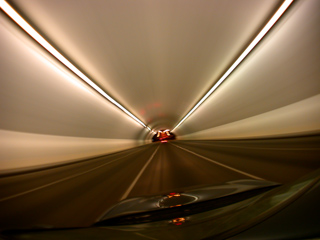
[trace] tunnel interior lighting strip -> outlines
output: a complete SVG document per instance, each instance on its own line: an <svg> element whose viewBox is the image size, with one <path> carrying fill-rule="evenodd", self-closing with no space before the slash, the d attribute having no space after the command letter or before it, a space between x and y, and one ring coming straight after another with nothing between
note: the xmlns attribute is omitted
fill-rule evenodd
<svg viewBox="0 0 320 240"><path fill-rule="evenodd" d="M151 129L139 119L119 103L105 92L91 80L77 68L59 52L48 42L33 28L4 0L0 0L0 6L5 13L12 19L26 32L44 48L68 68L75 74L79 77L105 98L113 104L124 112L133 119L144 127L151 131Z"/></svg>
<svg viewBox="0 0 320 240"><path fill-rule="evenodd" d="M239 57L232 65L216 83L201 99L185 116L171 131L172 132L173 131L181 125L199 106L218 88L222 83L233 71L252 50L279 19L287 9L293 1L294 0L285 0L281 6L255 38L244 51Z"/></svg>

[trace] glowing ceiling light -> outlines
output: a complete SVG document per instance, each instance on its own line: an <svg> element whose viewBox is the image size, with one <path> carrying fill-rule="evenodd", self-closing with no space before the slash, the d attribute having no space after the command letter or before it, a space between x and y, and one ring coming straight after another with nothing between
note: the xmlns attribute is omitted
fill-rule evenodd
<svg viewBox="0 0 320 240"><path fill-rule="evenodd" d="M22 28L26 32L44 48L49 52L68 68L75 74L79 77L99 93L108 100L128 115L133 119L144 127L151 131L150 127L147 126L139 119L124 107L114 99L106 93L98 86L77 68L59 52L48 42L33 28L4 0L0 0L0 6L2 10Z"/></svg>
<svg viewBox="0 0 320 240"><path fill-rule="evenodd" d="M281 6L255 38L244 51L239 57L232 65L208 92L201 99L186 115L171 131L172 132L173 131L178 127L197 109L221 84L232 72L242 61L251 51L259 42L272 27L279 19L287 9L293 1L294 0L285 0Z"/></svg>

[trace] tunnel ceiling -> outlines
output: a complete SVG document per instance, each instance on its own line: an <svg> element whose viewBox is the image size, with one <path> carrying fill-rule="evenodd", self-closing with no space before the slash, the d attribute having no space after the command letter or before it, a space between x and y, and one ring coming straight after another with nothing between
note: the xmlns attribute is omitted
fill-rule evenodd
<svg viewBox="0 0 320 240"><path fill-rule="evenodd" d="M275 11L281 2L268 0L262 1L249 0L243 1L170 1L115 1L43 0L19 1L10 2L25 18L69 59L87 74L95 82L143 121L153 127L159 127L155 122L165 123L163 127L173 128L178 122L199 99L218 79L253 38Z"/></svg>
<svg viewBox="0 0 320 240"><path fill-rule="evenodd" d="M62 53L102 88L122 104L145 123L156 130L160 128L167 128L172 129L181 119L214 84L248 45L280 6L283 1L257 0L214 0L210 1L178 0L146 1L62 0L15 0L10 2L21 14L33 26ZM231 114L237 114L232 108L238 103L240 95L235 98L225 99L232 102L227 109L219 105L205 111L212 113L211 120L217 115L221 121L216 121L216 126L260 113L259 111L246 114L241 113L236 117L222 118ZM229 86L224 96L234 96L239 91L239 85ZM186 132L202 130L194 125L185 127ZM273 78L272 72L267 71L263 77L263 81L268 82L268 73ZM264 66L265 62L261 62L262 65L253 66L256 70ZM251 73L244 73L243 82ZM273 110L273 107L265 107L265 111ZM282 105L293 103L293 99ZM262 83L256 87L265 88ZM292 32L284 32L288 37ZM300 100L309 96L301 96ZM218 103L224 99L216 99ZM310 96L317 94L313 91ZM310 86L314 89L318 86Z"/></svg>

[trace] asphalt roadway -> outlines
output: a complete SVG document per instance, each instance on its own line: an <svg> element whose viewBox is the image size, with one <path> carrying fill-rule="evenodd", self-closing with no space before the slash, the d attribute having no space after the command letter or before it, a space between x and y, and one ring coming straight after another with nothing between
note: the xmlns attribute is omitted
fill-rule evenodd
<svg viewBox="0 0 320 240"><path fill-rule="evenodd" d="M82 227L89 226L102 216L111 206L124 199L137 196L161 194L183 191L184 189L222 183L228 181L242 179L259 179L283 183L288 183L320 167L320 136L311 137L261 140L223 141L173 141L165 143L154 143L72 164L65 165L8 176L0 176L0 229L52 227L58 228L69 227Z"/></svg>

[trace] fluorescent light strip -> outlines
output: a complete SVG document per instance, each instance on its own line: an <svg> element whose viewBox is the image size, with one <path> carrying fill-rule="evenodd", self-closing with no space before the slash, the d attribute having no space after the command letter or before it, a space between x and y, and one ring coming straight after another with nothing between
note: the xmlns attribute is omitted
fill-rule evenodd
<svg viewBox="0 0 320 240"><path fill-rule="evenodd" d="M60 53L51 45L34 29L4 0L0 0L0 6L7 15L11 18L26 32L43 47L61 62L79 77L104 97L124 112L133 119L144 127L151 131L150 127L146 126L143 122L134 115L106 93L98 86L78 69Z"/></svg>
<svg viewBox="0 0 320 240"><path fill-rule="evenodd" d="M272 27L278 20L287 9L293 1L294 0L285 0L278 10L255 38L239 57L233 64L224 74L218 81L205 95L187 114L171 131L171 132L175 130L177 128L195 111L221 84L232 72L242 61L251 51L259 42Z"/></svg>

